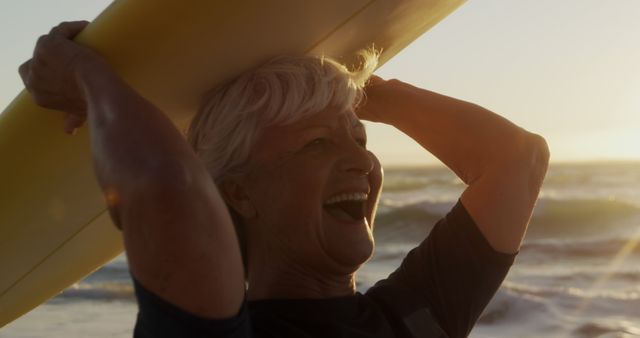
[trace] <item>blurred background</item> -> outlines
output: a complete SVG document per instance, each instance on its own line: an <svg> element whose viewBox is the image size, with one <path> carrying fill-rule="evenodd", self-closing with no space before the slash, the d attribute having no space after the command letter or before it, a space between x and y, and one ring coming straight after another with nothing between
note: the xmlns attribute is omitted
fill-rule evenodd
<svg viewBox="0 0 640 338"><path fill-rule="evenodd" d="M524 245L509 275L470 337L640 337L640 145L640 19L640 2L635 0L598 1L588 0L501 0L471 0L377 71L383 78L397 78L415 85L482 105L526 129L544 136L551 147L552 162ZM407 137L389 126L367 123L371 150L378 154L387 170L376 230L377 254L360 273L358 289L363 291L395 268L402 258L453 205L465 186L446 168ZM125 258L122 256L45 304L0 330L0 337L131 337L136 310ZM103 0L25 0L0 3L0 107L6 107L23 87L16 68L29 58L37 38L62 20L92 19L111 1Z"/></svg>

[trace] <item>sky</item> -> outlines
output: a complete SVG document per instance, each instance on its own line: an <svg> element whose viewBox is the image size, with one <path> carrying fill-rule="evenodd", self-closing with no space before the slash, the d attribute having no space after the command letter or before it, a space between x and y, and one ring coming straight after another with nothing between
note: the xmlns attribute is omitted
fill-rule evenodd
<svg viewBox="0 0 640 338"><path fill-rule="evenodd" d="M396 78L414 85L481 105L526 129L544 136L549 144L554 162L618 160L640 160L640 31L640 0L597 1L593 0L470 0L375 72L384 78ZM111 2L104 0L3 0L0 4L0 110L5 108L23 87L16 70L21 63L30 57L36 39L62 20L92 19ZM409 138L390 126L368 123L369 146L381 159L384 165L407 165L434 164L439 162Z"/></svg>

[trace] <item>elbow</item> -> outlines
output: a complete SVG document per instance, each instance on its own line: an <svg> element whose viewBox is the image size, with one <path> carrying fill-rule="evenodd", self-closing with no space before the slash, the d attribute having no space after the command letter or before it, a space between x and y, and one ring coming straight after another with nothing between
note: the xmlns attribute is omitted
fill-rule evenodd
<svg viewBox="0 0 640 338"><path fill-rule="evenodd" d="M528 165L530 172L530 180L531 184L535 185L539 188L542 184L548 169L550 158L550 151L547 142L542 136L535 134L529 134L528 139L529 137L528 145L526 150Z"/></svg>
<svg viewBox="0 0 640 338"><path fill-rule="evenodd" d="M513 136L507 141L502 141L498 151L494 151L491 158L487 160L487 166L484 171L509 173L520 172L528 173L532 180L543 180L548 168L550 157L550 153L548 145L546 141L542 136L532 133L524 131L519 131L517 135Z"/></svg>
<svg viewBox="0 0 640 338"><path fill-rule="evenodd" d="M525 132L521 142L517 142L520 144L516 147L515 154L512 158L515 165L519 171L523 173L522 180L526 182L531 197L537 198L547 172L549 166L550 156L550 151L546 140L541 136L533 133Z"/></svg>
<svg viewBox="0 0 640 338"><path fill-rule="evenodd" d="M497 157L492 160L490 166L486 171L494 174L514 184L517 182L526 184L531 196L537 196L542 185L548 169L550 157L550 153L548 145L546 141L542 136L524 131L523 131L514 139L510 143L495 154Z"/></svg>

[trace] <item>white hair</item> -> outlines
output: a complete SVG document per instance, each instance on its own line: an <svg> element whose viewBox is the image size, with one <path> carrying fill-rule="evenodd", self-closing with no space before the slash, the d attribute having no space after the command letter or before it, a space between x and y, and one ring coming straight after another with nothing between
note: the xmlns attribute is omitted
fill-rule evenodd
<svg viewBox="0 0 640 338"><path fill-rule="evenodd" d="M264 128L289 124L319 112L328 107L339 109L355 109L363 97L363 87L377 65L379 53L372 48L360 53L362 64L354 71L327 57L311 56L283 56L277 57L227 83L216 88L206 96L203 104L193 119L187 131L187 140L206 167L213 180L218 184L227 175L240 173L248 160L253 146Z"/></svg>

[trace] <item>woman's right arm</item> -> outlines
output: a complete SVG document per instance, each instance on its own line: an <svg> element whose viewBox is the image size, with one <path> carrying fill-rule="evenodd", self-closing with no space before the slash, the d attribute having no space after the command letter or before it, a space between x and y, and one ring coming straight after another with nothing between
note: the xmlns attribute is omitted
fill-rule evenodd
<svg viewBox="0 0 640 338"><path fill-rule="evenodd" d="M49 84L45 99L39 98L41 106L50 94L50 88L64 88L68 100L70 88L77 88L77 95L83 100L90 131L91 149L97 179L106 196L113 221L122 231L132 274L146 288L166 300L191 313L208 318L226 318L237 314L244 298L244 278L239 246L226 206L206 170L177 129L159 109L139 95L122 80L102 61L89 50L68 40L80 31L72 24L62 24L38 43L32 64L40 64L37 76L31 76L31 84L25 82L38 101L37 88L47 87L36 82L68 81L57 86ZM28 73L33 69L21 69L21 75ZM80 116L77 110L69 116Z"/></svg>

